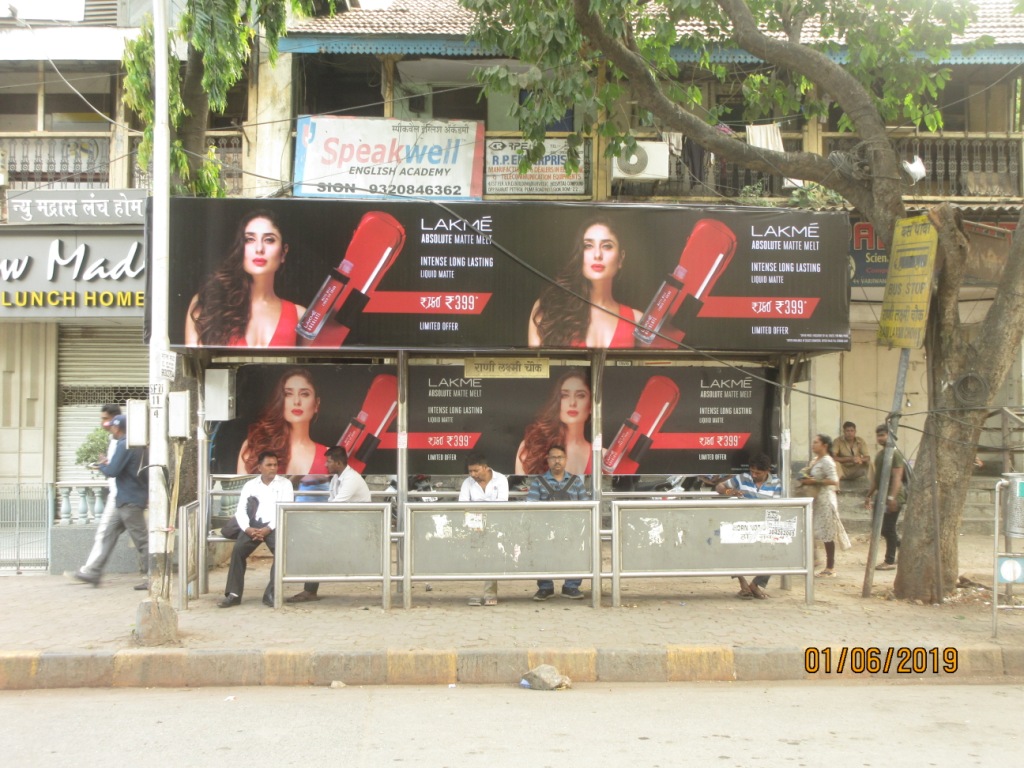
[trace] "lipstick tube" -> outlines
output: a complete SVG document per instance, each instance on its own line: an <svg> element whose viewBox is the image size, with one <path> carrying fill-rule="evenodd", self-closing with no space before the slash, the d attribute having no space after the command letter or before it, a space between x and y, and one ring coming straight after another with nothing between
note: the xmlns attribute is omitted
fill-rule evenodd
<svg viewBox="0 0 1024 768"><path fill-rule="evenodd" d="M345 448L349 458L348 464L361 474L380 441L380 435L386 431L397 415L397 404L398 398L397 377L391 374L382 374L375 377L371 383L358 414L350 420L337 444Z"/></svg>
<svg viewBox="0 0 1024 768"><path fill-rule="evenodd" d="M671 315L671 309L683 289L683 284L686 274L686 269L681 266L677 266L669 277L664 280L659 290L645 312L638 325L634 330L634 337L642 344L649 345L656 340L659 331Z"/></svg>
<svg viewBox="0 0 1024 768"><path fill-rule="evenodd" d="M602 461L602 469L607 474L635 474L648 450L654 443L654 439L679 402L679 386L666 376L655 375L649 378L642 391L632 414L623 424Z"/></svg>
<svg viewBox="0 0 1024 768"><path fill-rule="evenodd" d="M693 318L703 305L703 297L711 290L730 262L736 247L736 236L728 226L714 219L701 219L695 225L684 247L678 264L662 284L634 331L634 337L642 346L666 346L658 335L668 335L675 343L681 342L686 333L682 329L672 328L664 334L660 333L667 321L676 315L685 299L692 297L698 304L691 310Z"/></svg>
<svg viewBox="0 0 1024 768"><path fill-rule="evenodd" d="M602 462L603 471L607 474L613 474L637 432L640 414L634 411L630 418L623 423L615 437Z"/></svg>
<svg viewBox="0 0 1024 768"><path fill-rule="evenodd" d="M296 334L309 341L317 340L331 319L340 327L331 329L321 341L334 346L341 346L379 282L398 256L404 244L405 232L401 224L389 214L373 210L363 216L350 241L344 257L337 268L332 270L297 325Z"/></svg>

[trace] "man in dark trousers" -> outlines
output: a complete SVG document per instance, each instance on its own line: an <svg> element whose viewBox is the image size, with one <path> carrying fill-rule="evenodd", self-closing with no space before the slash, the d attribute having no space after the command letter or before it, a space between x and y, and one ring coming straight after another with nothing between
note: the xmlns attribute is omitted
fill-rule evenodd
<svg viewBox="0 0 1024 768"><path fill-rule="evenodd" d="M897 524L900 513L907 500L907 482L908 466L905 458L900 450L894 447L891 465L891 470L884 508L881 536L887 542L883 561L876 566L876 570L894 570L896 566L896 556L900 541L897 531ZM869 509L873 508L875 495L879 490L879 482L885 449L889 435L889 427L885 422L876 427L876 442L879 448L874 461L874 475L871 488L866 497L865 504Z"/></svg>
<svg viewBox="0 0 1024 768"><path fill-rule="evenodd" d="M97 557L75 572L74 577L78 580L98 586L105 565L113 551L121 534L127 530L144 562L148 562L148 530L144 513L148 504L148 482L145 473L139 474L142 468L144 453L142 447L128 448L126 438L126 418L122 413L111 418L108 428L116 444L110 459L101 458L96 466L106 477L115 479L116 486L115 509L102 536L101 551ZM144 583L137 588L144 589L148 585Z"/></svg>
<svg viewBox="0 0 1024 768"><path fill-rule="evenodd" d="M547 459L549 468L547 472L534 478L528 492L526 502L544 501L591 501L591 495L586 489L582 477L566 472L567 453L565 447L560 445L553 445L548 450ZM580 579L566 579L560 592L562 596L569 599L583 599L584 595L579 588L582 582ZM554 595L554 584L552 580L537 580L538 589L532 599L536 601L546 601Z"/></svg>
<svg viewBox="0 0 1024 768"><path fill-rule="evenodd" d="M242 487L235 516L241 531L236 541L232 552L225 590L225 598L218 603L219 608L235 607L241 603L248 556L264 542L273 554L276 548L277 503L294 501L294 492L291 482L286 478L278 475L278 457L273 452L264 451L258 457L258 469L261 475L249 481ZM272 566L269 581L263 596L263 604L273 608L274 570Z"/></svg>
<svg viewBox="0 0 1024 768"><path fill-rule="evenodd" d="M348 464L348 454L343 446L332 446L325 452L327 468L332 475L328 502L370 503L372 499L368 486L360 474ZM306 582L302 591L285 599L286 603L297 603L315 601L320 599L318 594L319 582Z"/></svg>

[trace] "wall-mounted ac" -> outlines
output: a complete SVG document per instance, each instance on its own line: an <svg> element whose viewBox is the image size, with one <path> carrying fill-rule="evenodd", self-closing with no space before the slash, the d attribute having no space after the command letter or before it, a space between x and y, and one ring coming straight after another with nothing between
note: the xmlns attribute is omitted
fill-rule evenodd
<svg viewBox="0 0 1024 768"><path fill-rule="evenodd" d="M635 150L631 153L625 152L621 156L612 160L612 179L641 180L663 180L669 178L669 146L667 142L637 141Z"/></svg>

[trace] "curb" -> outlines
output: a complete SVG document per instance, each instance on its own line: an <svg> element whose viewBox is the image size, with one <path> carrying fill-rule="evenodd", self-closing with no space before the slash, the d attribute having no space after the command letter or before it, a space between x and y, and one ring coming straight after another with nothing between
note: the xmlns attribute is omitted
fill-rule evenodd
<svg viewBox="0 0 1024 768"><path fill-rule="evenodd" d="M47 652L29 651L0 652L0 690L131 687L213 687L263 685L292 686L327 686L337 680L349 685L517 684L525 672L541 664L551 664L576 683L742 681L904 679L931 682L960 682L971 680L1018 682L1024 675L1024 649L985 645L957 649L955 671L930 669L932 655L921 656L927 669L867 673L848 669L806 673L804 649L671 645L651 648L591 648L458 650L452 649L395 650L359 652L271 649L250 650L127 649L118 651Z"/></svg>

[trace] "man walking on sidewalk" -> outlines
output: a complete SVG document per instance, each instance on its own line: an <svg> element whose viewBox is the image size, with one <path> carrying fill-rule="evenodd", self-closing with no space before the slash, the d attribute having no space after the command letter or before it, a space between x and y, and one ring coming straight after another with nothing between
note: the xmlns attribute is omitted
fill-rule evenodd
<svg viewBox="0 0 1024 768"><path fill-rule="evenodd" d="M106 477L114 479L116 484L115 507L102 534L100 551L97 557L89 562L73 575L78 580L98 586L104 566L113 552L121 533L128 531L140 556L148 563L148 529L146 524L145 511L148 504L148 482L146 474L141 474L144 452L142 448L128 448L126 438L126 418L122 413L111 418L109 429L116 443L111 459L101 458L97 467ZM148 582L144 582L135 589L148 589Z"/></svg>

